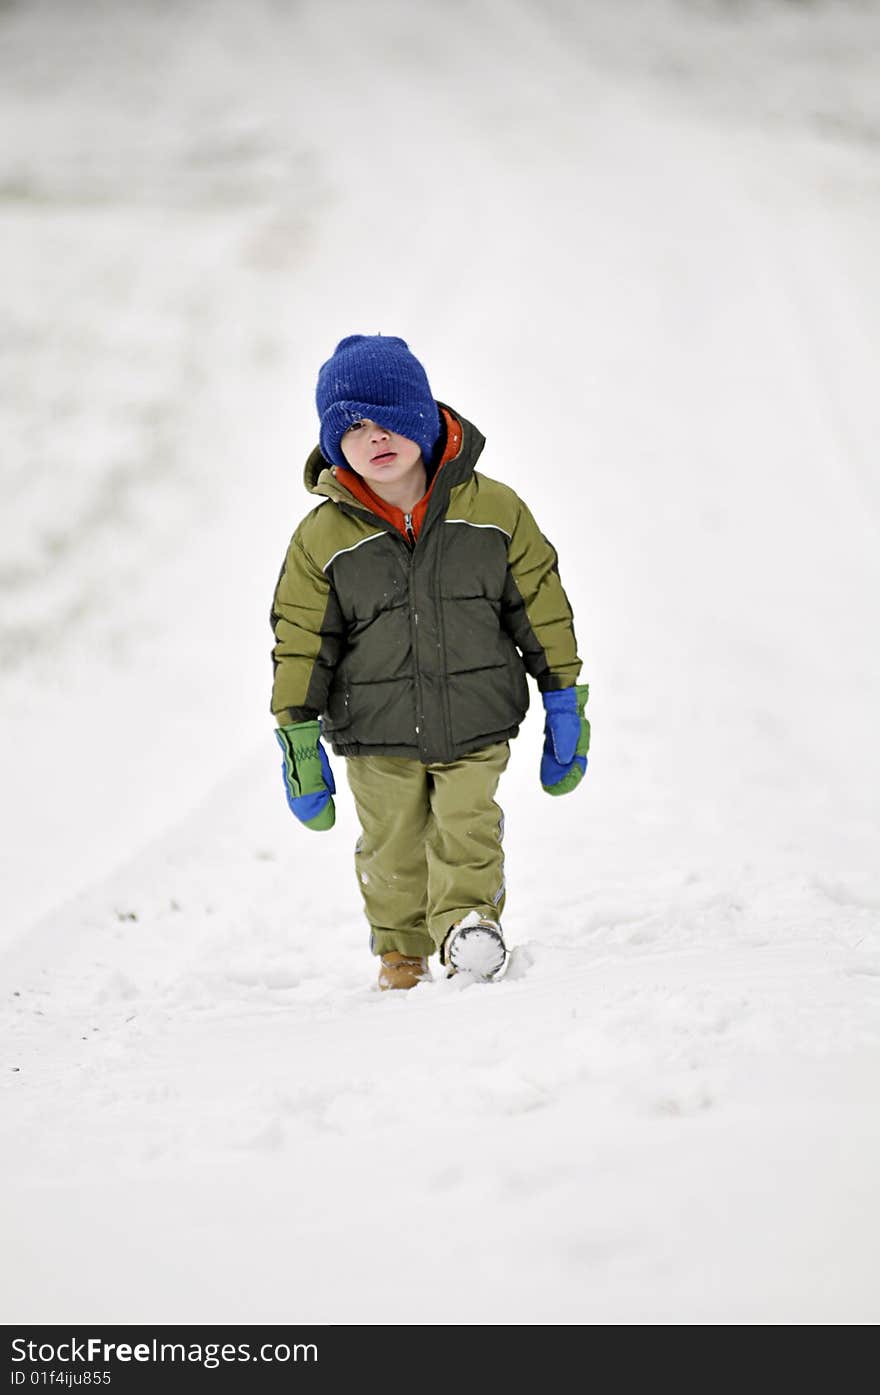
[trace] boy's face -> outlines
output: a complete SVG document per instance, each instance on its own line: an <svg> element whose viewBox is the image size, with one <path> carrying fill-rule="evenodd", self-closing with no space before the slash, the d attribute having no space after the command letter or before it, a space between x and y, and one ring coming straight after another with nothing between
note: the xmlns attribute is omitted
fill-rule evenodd
<svg viewBox="0 0 880 1395"><path fill-rule="evenodd" d="M341 450L349 465L370 483L393 484L407 480L422 463L420 445L403 436L389 431L371 420L362 420L350 426L341 439Z"/></svg>

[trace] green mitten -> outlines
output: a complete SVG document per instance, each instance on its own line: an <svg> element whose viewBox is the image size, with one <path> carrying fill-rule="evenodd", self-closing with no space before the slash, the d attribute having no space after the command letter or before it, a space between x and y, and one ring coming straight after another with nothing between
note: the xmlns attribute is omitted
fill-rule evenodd
<svg viewBox="0 0 880 1395"><path fill-rule="evenodd" d="M296 818L306 826L317 831L329 830L335 823L335 782L326 753L321 742L320 722L315 720L277 727L275 734L283 753L282 771L288 805Z"/></svg>

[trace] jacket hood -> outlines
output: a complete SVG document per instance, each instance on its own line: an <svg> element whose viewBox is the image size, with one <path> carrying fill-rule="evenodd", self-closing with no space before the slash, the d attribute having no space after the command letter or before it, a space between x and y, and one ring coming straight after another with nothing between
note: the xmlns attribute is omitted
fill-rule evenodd
<svg viewBox="0 0 880 1395"><path fill-rule="evenodd" d="M438 401L437 405L443 421L444 410L458 422L462 432L461 444L457 454L443 466L443 475L450 488L461 483L471 475L485 444L485 439L477 428L452 408ZM346 487L336 478L335 468L322 454L320 446L316 446L307 459L304 474L305 486L309 493L328 498L337 503L355 504L362 507ZM436 450L441 459L447 438L445 421Z"/></svg>

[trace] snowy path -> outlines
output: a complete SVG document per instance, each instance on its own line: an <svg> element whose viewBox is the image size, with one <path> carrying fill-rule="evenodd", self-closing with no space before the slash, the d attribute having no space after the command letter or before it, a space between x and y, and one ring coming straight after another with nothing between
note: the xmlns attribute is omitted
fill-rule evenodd
<svg viewBox="0 0 880 1395"><path fill-rule="evenodd" d="M67 920L89 952L61 969L26 971L10 1027L20 1093L14 1128L5 1138L4 1234L25 1263L5 1301L21 1318L61 1312L71 1320L289 1320L384 1322L390 1292L397 1320L567 1321L713 1320L872 1321L877 1131L871 1101L879 1065L880 955L866 955L861 937L877 917L828 909L824 928L805 894L791 896L788 918L747 891L738 906L697 883L669 890L654 911L607 887L611 911L587 894L567 916L557 907L543 929L520 939L506 981L489 989L440 980L398 999L369 988L355 914L334 925L324 894L341 852L325 839L309 861L316 888L298 886L296 918L311 934L288 930L291 872L281 830L264 826L273 781L247 776L223 789L230 814L210 816L145 855ZM799 914L810 916L809 937L797 929Z"/></svg>
<svg viewBox="0 0 880 1395"><path fill-rule="evenodd" d="M616 32L612 6L572 33L573 7L484 4L468 8L469 43L450 67L402 65L444 46L443 22L392 3L395 46L370 33L340 57L333 39L344 5L253 28L244 47L234 5L218 5L215 43L191 19L131 26L132 73L151 91L149 52L174 49L163 114L141 181L122 199L141 128L124 92L69 89L64 140L40 104L38 73L3 99L16 115L37 104L31 178L52 184L51 213L11 197L2 216L23 276L8 289L49 400L18 398L2 420L11 458L45 464L16 474L0 637L8 666L0 693L13 742L3 826L10 901L3 932L2 1229L17 1260L0 1282L7 1321L875 1321L880 1159L880 913L876 647L868 643L879 580L875 371L880 303L875 155L728 120L628 68L601 70ZM316 358L357 327L404 333L429 365L436 392L474 418L490 439L484 467L519 488L558 547L593 690L595 749L586 786L571 800L547 801L536 784L540 721L530 718L505 779L512 969L492 988L438 980L400 998L376 993L349 863L355 830L346 792L333 835L310 839L284 809L265 724L269 594L288 533L305 508L298 463L312 442L310 393ZM702 62L701 42L671 7L655 34ZM42 276L65 314L51 335L30 295ZM379 176L350 158L356 124L384 153ZM222 106L252 63L265 80L260 97ZM37 274L29 243L48 253L70 238L76 254ZM104 150L98 118L103 102L129 118ZM321 104L320 61L335 53L334 105ZM60 607L58 643L33 647L44 616ZM0 44L24 44L28 21L7 19ZM127 431L128 474L102 433ZM70 444L49 410L64 387ZM61 521L46 534L44 501L56 491ZM381 73L364 116L362 71ZM226 645L200 641L221 614Z"/></svg>

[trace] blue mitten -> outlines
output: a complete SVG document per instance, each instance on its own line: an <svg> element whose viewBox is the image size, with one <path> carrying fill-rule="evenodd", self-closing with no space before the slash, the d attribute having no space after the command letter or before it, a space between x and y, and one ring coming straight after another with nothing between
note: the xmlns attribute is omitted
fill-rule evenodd
<svg viewBox="0 0 880 1395"><path fill-rule="evenodd" d="M542 695L545 711L545 737L540 769L541 784L545 791L553 795L565 794L576 788L585 773L590 740L590 725L584 715L584 708L588 699L589 687L585 684L566 689L547 692Z"/></svg>
<svg viewBox="0 0 880 1395"><path fill-rule="evenodd" d="M336 792L334 779L327 756L320 739L320 723L316 720L282 726L276 729L275 734L283 753L282 769L288 805L296 818L309 828L320 831L332 828L335 822L335 805L332 797Z"/></svg>

